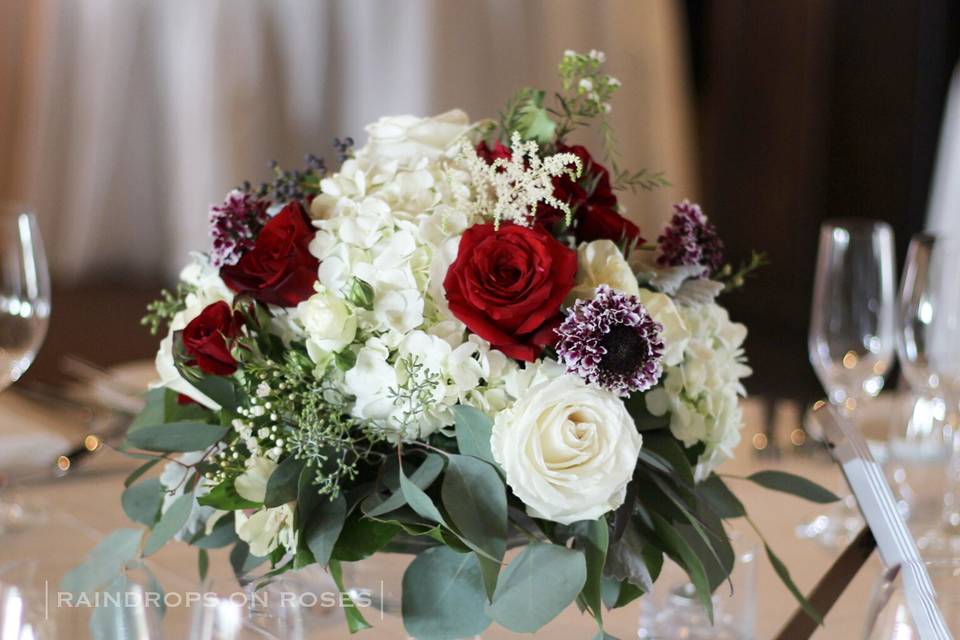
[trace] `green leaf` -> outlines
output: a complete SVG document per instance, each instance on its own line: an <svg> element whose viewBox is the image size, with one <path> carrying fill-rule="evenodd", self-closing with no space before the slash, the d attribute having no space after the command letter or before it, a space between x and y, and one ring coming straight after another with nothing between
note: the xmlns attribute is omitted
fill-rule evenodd
<svg viewBox="0 0 960 640"><path fill-rule="evenodd" d="M670 417L669 413L661 416L655 416L647 410L646 405L645 394L639 393L634 393L625 402L626 407L631 416L638 431L645 432L669 428L670 421Z"/></svg>
<svg viewBox="0 0 960 640"><path fill-rule="evenodd" d="M605 573L621 582L626 581L648 592L652 589L653 580L643 554L645 548L651 545L644 540L637 528L631 524L627 526L621 539L610 544L605 566Z"/></svg>
<svg viewBox="0 0 960 640"><path fill-rule="evenodd" d="M344 612L349 632L352 634L365 629L371 628L371 626L365 619L349 595L344 586L340 562L336 560L332 560L329 564L329 571L341 596L342 603L341 607Z"/></svg>
<svg viewBox="0 0 960 640"><path fill-rule="evenodd" d="M533 542L512 561L503 573L497 587L492 604L488 608L488 614L501 625L517 633L532 633L548 623L574 601L586 582L587 572L584 554L578 550L572 550L558 545Z"/></svg>
<svg viewBox="0 0 960 640"><path fill-rule="evenodd" d="M684 568L695 588L698 598L706 611L711 624L713 623L713 609L710 586L706 571L700 559L684 538L674 529L672 525L657 512L651 512L655 534L670 557Z"/></svg>
<svg viewBox="0 0 960 640"><path fill-rule="evenodd" d="M408 478L401 469L399 477L400 481L400 489L405 500L416 513L422 517L445 526L446 522L430 497L415 483Z"/></svg>
<svg viewBox="0 0 960 640"><path fill-rule="evenodd" d="M346 499L341 495L335 499L322 501L313 511L303 533L305 543L317 563L324 566L329 562L333 548L343 528L346 516Z"/></svg>
<svg viewBox="0 0 960 640"><path fill-rule="evenodd" d="M666 464L674 477L690 487L694 487L694 476L692 467L678 442L671 434L662 432L645 433L641 450L642 457L658 456L660 464Z"/></svg>
<svg viewBox="0 0 960 640"><path fill-rule="evenodd" d="M492 602L496 589L501 565L500 563L484 555L477 553L473 553L477 557L485 594L488 601Z"/></svg>
<svg viewBox="0 0 960 640"><path fill-rule="evenodd" d="M728 519L746 516L746 511L742 503L716 474L711 474L707 479L699 483L696 488L697 493L721 519Z"/></svg>
<svg viewBox="0 0 960 640"><path fill-rule="evenodd" d="M205 581L207 576L209 565L209 555L206 549L202 548L198 550L198 574L201 582Z"/></svg>
<svg viewBox="0 0 960 640"><path fill-rule="evenodd" d="M401 526L370 519L358 515L348 518L334 549L331 556L335 559L345 561L358 561L369 557L382 549L401 531Z"/></svg>
<svg viewBox="0 0 960 640"><path fill-rule="evenodd" d="M159 515L164 499L165 490L159 479L154 478L130 486L121 494L121 501L122 507L127 517L134 521L149 527L153 525Z"/></svg>
<svg viewBox="0 0 960 640"><path fill-rule="evenodd" d="M821 615L806 598L793 581L787 568L779 558L774 553L767 543L764 544L767 556L781 580L791 593L800 605L803 610L815 621L822 626L823 620Z"/></svg>
<svg viewBox="0 0 960 640"><path fill-rule="evenodd" d="M517 128L523 138L537 141L542 144L553 142L556 134L556 124L543 106L544 92L537 90L531 92L527 101L518 108Z"/></svg>
<svg viewBox="0 0 960 640"><path fill-rule="evenodd" d="M308 466L304 466L299 475L297 493L297 513L300 525L307 522L315 508L325 499L319 492L314 482L315 476L315 470Z"/></svg>
<svg viewBox="0 0 960 640"><path fill-rule="evenodd" d="M219 510L232 511L243 509L253 509L259 507L260 504L246 499L240 496L236 490L233 479L227 479L217 485L206 494L198 498L198 504L205 506L209 506Z"/></svg>
<svg viewBox="0 0 960 640"><path fill-rule="evenodd" d="M165 389L164 400L164 410L163 419L155 424L186 421L191 422L211 422L210 418L214 417L211 411L199 403L191 403L181 404L178 400L180 394L169 389Z"/></svg>
<svg viewBox="0 0 960 640"><path fill-rule="evenodd" d="M264 557L255 556L250 553L249 546L246 542L240 541L232 548L229 556L229 560L235 576L242 584L248 574L268 560L268 558Z"/></svg>
<svg viewBox="0 0 960 640"><path fill-rule="evenodd" d="M158 463L163 458L156 457L146 462L135 470L125 479L124 484L125 487L129 487L135 483L140 477Z"/></svg>
<svg viewBox="0 0 960 640"><path fill-rule="evenodd" d="M217 520L209 534L203 536L196 540L191 542L192 545L203 549L216 549L225 547L231 544L237 540L234 513L229 513L222 516Z"/></svg>
<svg viewBox="0 0 960 640"><path fill-rule="evenodd" d="M450 455L448 464L441 488L441 498L449 518L461 536L479 547L495 560L501 560L506 550L507 526L507 493L505 484L492 465L477 458L460 455Z"/></svg>
<svg viewBox="0 0 960 640"><path fill-rule="evenodd" d="M194 498L193 493L184 493L175 500L163 514L153 529L143 549L143 556L148 557L158 550L177 534L184 526L193 508Z"/></svg>
<svg viewBox="0 0 960 640"><path fill-rule="evenodd" d="M599 519L585 523L585 530L583 536L578 536L578 540L582 546L586 562L587 575L585 584L582 591L583 599L592 612L601 631L603 627L602 620L602 583L603 571L608 551L609 541L609 529L605 517L601 516Z"/></svg>
<svg viewBox="0 0 960 640"><path fill-rule="evenodd" d="M155 388L147 392L146 397L146 401L143 409L131 422L128 428L128 432L136 430L145 426L161 424L166 423L165 414L165 388Z"/></svg>
<svg viewBox="0 0 960 640"><path fill-rule="evenodd" d="M97 590L107 584L120 574L122 568L129 562L138 557L143 533L142 529L125 528L114 531L108 534L91 550L85 562L67 572L62 579L60 585L61 590L76 595Z"/></svg>
<svg viewBox="0 0 960 640"><path fill-rule="evenodd" d="M402 612L404 626L408 634L420 640L442 640L477 636L489 626L490 619L485 612L485 599L479 565L476 554L460 554L446 547L438 546L420 553L408 567L404 574L402 589Z"/></svg>
<svg viewBox="0 0 960 640"><path fill-rule="evenodd" d="M781 471L768 470L754 473L750 475L746 479L766 488L772 490L790 494L820 504L826 504L838 501L839 497L832 492L803 477Z"/></svg>
<svg viewBox="0 0 960 640"><path fill-rule="evenodd" d="M373 517L380 517L405 505L407 501L400 487L398 479L397 488L385 501L378 496L372 496L364 501L361 507L364 513ZM434 454L429 454L420 466L408 477L411 483L422 489L428 488L444 469L444 461L441 456Z"/></svg>
<svg viewBox="0 0 960 640"><path fill-rule="evenodd" d="M198 378L194 375L187 374L183 377L194 387L203 394L221 406L222 410L235 414L242 401L233 380L225 377L208 375L202 375ZM182 368L178 367L183 375Z"/></svg>
<svg viewBox="0 0 960 640"><path fill-rule="evenodd" d="M264 506L270 508L279 506L296 500L298 496L299 481L301 472L305 466L305 462L290 455L279 464L268 479L264 501Z"/></svg>
<svg viewBox="0 0 960 640"><path fill-rule="evenodd" d="M201 451L219 442L228 432L230 428L210 424L190 422L175 422L171 423L141 427L128 433L126 442L135 447L151 451L180 452Z"/></svg>
<svg viewBox="0 0 960 640"><path fill-rule="evenodd" d="M456 405L454 409L455 423L455 431L458 448L462 455L474 456L495 465L495 461L492 454L490 441L492 433L493 423L490 418L475 408L464 405Z"/></svg>

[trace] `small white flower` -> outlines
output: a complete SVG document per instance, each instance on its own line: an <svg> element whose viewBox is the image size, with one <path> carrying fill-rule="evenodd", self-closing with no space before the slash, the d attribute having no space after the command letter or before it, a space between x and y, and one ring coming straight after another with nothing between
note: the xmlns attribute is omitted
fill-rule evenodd
<svg viewBox="0 0 960 640"><path fill-rule="evenodd" d="M298 305L297 309L299 317L307 336L307 348L312 359L316 362L322 359L322 352L333 353L338 352L353 342L357 329L357 319L350 306L342 299L321 285L317 285L315 294Z"/></svg>
<svg viewBox="0 0 960 640"><path fill-rule="evenodd" d="M612 87L619 87L621 86L621 82L617 78L612 76L608 76L607 79L607 84Z"/></svg>
<svg viewBox="0 0 960 640"><path fill-rule="evenodd" d="M605 62L606 58L605 53L602 51L591 49L588 55L591 59L601 63Z"/></svg>
<svg viewBox="0 0 960 640"><path fill-rule="evenodd" d="M497 413L491 443L493 455L505 472L507 481L513 491L526 505L529 515L565 524L595 519L623 504L626 487L632 477L643 440L625 406L615 394L588 385L575 376L564 375L535 386L510 409Z"/></svg>
<svg viewBox="0 0 960 640"><path fill-rule="evenodd" d="M294 511L290 504L285 504L278 507L262 509L248 516L242 511L235 511L235 526L238 537L245 542L249 544L250 552L253 556L264 557L269 556L275 549L281 546L289 552L296 551L297 531L294 525Z"/></svg>
<svg viewBox="0 0 960 640"><path fill-rule="evenodd" d="M571 49L566 49L563 54L565 58L574 58L577 56L577 52Z"/></svg>
<svg viewBox="0 0 960 640"><path fill-rule="evenodd" d="M579 81L579 88L584 92L591 92L593 89L593 83L589 78L584 78Z"/></svg>

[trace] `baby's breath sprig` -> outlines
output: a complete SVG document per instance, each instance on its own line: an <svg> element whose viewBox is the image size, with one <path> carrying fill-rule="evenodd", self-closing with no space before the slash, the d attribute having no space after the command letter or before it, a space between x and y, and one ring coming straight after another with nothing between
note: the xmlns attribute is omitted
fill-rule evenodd
<svg viewBox="0 0 960 640"><path fill-rule="evenodd" d="M195 286L180 282L174 292L165 289L161 291L160 298L148 304L146 308L147 312L141 320L141 324L148 327L152 335L156 335L163 325L168 325L175 315L186 308L185 298L196 290Z"/></svg>
<svg viewBox="0 0 960 640"><path fill-rule="evenodd" d="M600 71L605 58L604 52L593 50L586 54L568 50L564 54L559 66L562 91L555 94L559 107L549 111L558 118L557 139L562 139L577 128L588 125L591 120L599 116L603 118L612 111L610 100L621 84L619 80Z"/></svg>

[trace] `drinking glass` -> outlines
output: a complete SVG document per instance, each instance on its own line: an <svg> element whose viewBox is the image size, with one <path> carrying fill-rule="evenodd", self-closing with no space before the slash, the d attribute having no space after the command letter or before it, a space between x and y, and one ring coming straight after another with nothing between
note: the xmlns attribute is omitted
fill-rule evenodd
<svg viewBox="0 0 960 640"><path fill-rule="evenodd" d="M954 455L958 434L960 402L960 287L957 282L960 271L960 238L922 233L912 237L901 285L899 308L901 326L897 348L904 374L918 401L905 434L891 440L891 454L909 461L905 465L914 475L915 501L922 507L916 510L915 525L926 526L940 517L940 522L918 537L918 544L925 552L937 550L955 538L953 546L960 546L960 505L956 493L959 456Z"/></svg>
<svg viewBox="0 0 960 640"><path fill-rule="evenodd" d="M895 347L894 268L893 234L890 226L882 222L852 218L827 221L821 226L808 343L810 361L831 402L848 418L852 418L858 406L879 394L884 384L884 379L892 364ZM799 529L800 536L813 538L830 547L846 544L862 525L853 497L848 494L833 510Z"/></svg>
<svg viewBox="0 0 960 640"><path fill-rule="evenodd" d="M912 622L902 585L902 575L887 572L877 581L868 609L867 618L862 636L863 640L921 640ZM954 637L960 637L960 559L944 559L926 562L926 566L936 593L936 600L945 622Z"/></svg>
<svg viewBox="0 0 960 640"><path fill-rule="evenodd" d="M0 203L0 391L18 380L30 366L46 334L50 309L50 284L45 252L35 216L27 208ZM0 531L22 525L24 520L23 510L19 505L0 499Z"/></svg>

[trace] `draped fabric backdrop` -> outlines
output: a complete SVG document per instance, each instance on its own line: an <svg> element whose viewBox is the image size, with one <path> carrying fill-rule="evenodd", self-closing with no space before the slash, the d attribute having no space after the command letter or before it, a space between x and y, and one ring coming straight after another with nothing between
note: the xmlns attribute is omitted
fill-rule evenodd
<svg viewBox="0 0 960 640"><path fill-rule="evenodd" d="M434 114L461 105L475 118L493 116L515 89L525 84L555 87L555 66L565 49L602 49L608 54L608 69L625 83L613 105L625 166L664 171L675 187L654 193L623 197L629 213L652 238L679 196L697 196L682 16L679 5L669 0L583 2L575 0L404 0L303 1L217 0L3 0L0 26L4 47L17 50L0 58L0 92L13 98L0 103L1 170L16 173L0 186L35 205L40 215L55 273L62 282L110 273L122 279L172 277L188 252L207 245L207 207L244 178L265 179L267 159L297 166L308 151L333 159L331 137L349 135L363 142L363 125L384 114Z"/></svg>

